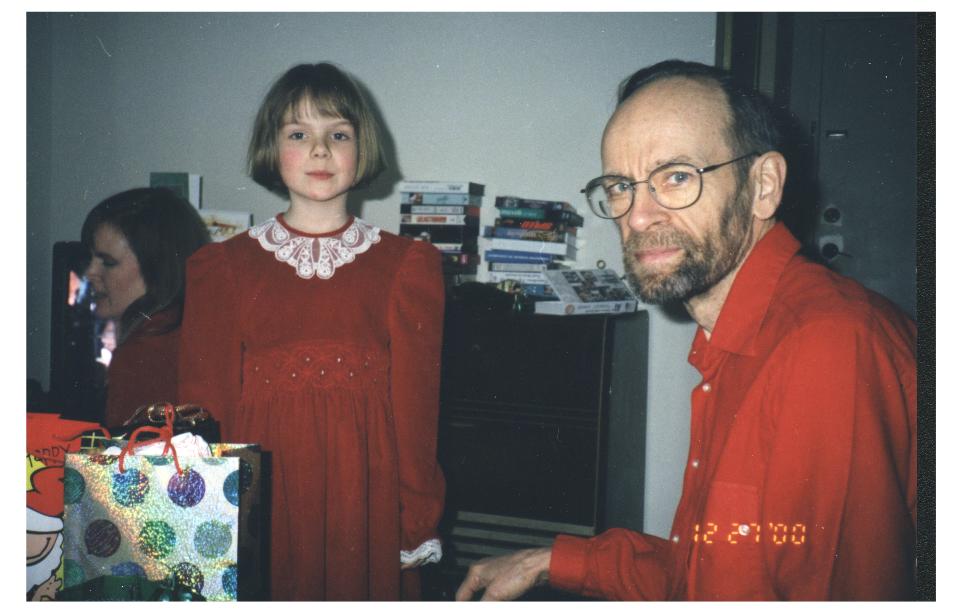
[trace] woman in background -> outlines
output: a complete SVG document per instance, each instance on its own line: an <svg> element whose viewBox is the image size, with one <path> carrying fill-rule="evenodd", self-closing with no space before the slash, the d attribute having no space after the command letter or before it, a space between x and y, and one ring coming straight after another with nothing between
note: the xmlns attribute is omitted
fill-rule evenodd
<svg viewBox="0 0 964 612"><path fill-rule="evenodd" d="M184 298L186 259L209 240L207 228L192 205L169 190L160 188L135 188L109 197L92 209L84 222L81 240L91 250L91 261L85 273L93 289L94 311L97 318L114 323L116 346L108 369L106 408L103 421L108 427L120 426L141 405L175 400L177 396L177 371L179 334Z"/></svg>

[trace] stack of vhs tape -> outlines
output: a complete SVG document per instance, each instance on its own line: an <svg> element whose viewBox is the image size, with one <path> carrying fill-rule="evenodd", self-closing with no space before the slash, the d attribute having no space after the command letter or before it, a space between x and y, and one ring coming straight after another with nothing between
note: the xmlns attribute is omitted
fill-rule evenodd
<svg viewBox="0 0 964 612"><path fill-rule="evenodd" d="M524 294L534 299L556 299L554 294L544 274L546 270L568 269L577 256L577 231L583 224L583 219L568 202L529 199L510 196L498 196L494 202L499 214L492 227L485 227L485 236L491 240L484 256L488 266L488 278L490 282L514 281L519 284Z"/></svg>
<svg viewBox="0 0 964 612"><path fill-rule="evenodd" d="M460 281L473 279L465 277L475 275L479 261L478 248L480 210L485 185L471 182L445 181L404 181L400 184L401 196L401 206L400 235L432 243L442 254L443 271L446 276L460 276Z"/></svg>

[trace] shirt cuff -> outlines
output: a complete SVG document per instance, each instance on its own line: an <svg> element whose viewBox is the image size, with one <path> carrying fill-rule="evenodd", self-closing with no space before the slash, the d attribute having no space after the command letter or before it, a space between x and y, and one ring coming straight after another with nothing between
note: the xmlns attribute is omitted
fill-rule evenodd
<svg viewBox="0 0 964 612"><path fill-rule="evenodd" d="M549 578L550 585L555 588L577 593L583 590L587 569L589 541L588 539L565 535L558 535L553 543L550 561Z"/></svg>
<svg viewBox="0 0 964 612"><path fill-rule="evenodd" d="M422 543L419 547L412 551L404 550L400 551L400 560L403 565L414 563L416 567L424 565L428 563L435 563L439 562L442 556L442 551L440 539L434 538Z"/></svg>

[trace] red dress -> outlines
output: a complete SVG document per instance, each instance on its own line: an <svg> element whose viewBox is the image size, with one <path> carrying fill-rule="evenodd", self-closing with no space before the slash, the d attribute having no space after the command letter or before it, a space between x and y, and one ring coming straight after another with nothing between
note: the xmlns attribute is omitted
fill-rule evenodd
<svg viewBox="0 0 964 612"><path fill-rule="evenodd" d="M176 311L166 310L154 314L150 319L142 322L113 353L108 372L106 409L103 422L109 427L120 426L142 405L164 402L173 402L177 397L177 375L179 331L176 327L172 330L165 331L176 319Z"/></svg>
<svg viewBox="0 0 964 612"><path fill-rule="evenodd" d="M432 246L385 233L356 218L331 234L303 234L285 224L280 214L244 234L200 249L190 260L180 356L180 401L205 405L221 422L224 441L258 443L271 454L271 598L277 600L390 600L401 598L400 550L413 550L437 536L436 527L443 507L444 481L436 459L439 366L444 298L439 254Z"/></svg>

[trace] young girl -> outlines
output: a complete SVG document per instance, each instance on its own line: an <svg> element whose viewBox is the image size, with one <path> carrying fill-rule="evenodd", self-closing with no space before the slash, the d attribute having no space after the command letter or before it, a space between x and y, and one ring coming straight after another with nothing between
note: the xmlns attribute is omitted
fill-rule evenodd
<svg viewBox="0 0 964 612"><path fill-rule="evenodd" d="M278 600L384 600L417 595L417 573L412 568L441 556L436 526L443 507L444 481L436 461L437 410L443 299L440 258L431 245L394 236L347 213L347 192L373 179L384 166L374 117L352 80L332 64L295 65L270 88L257 115L249 150L249 173L255 181L290 201L287 210L235 238L203 248L190 260L180 362L180 401L204 405L221 421L224 441L259 443L271 456L271 598Z"/></svg>

